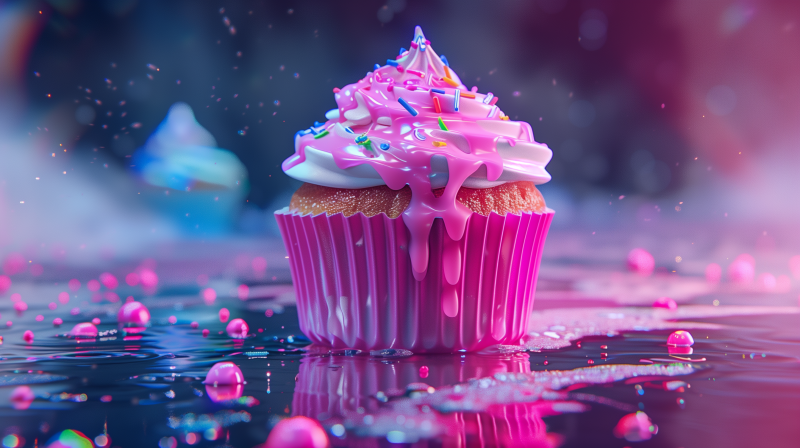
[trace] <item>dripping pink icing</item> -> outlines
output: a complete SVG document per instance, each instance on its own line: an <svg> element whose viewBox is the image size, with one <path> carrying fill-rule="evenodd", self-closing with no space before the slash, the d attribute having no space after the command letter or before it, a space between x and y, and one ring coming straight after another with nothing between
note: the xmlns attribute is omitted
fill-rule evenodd
<svg viewBox="0 0 800 448"><path fill-rule="evenodd" d="M338 109L338 116L296 135L296 153L283 162L282 169L287 172L306 161L306 147L331 155L337 168L344 170L365 165L375 170L384 184L395 191L408 185L412 192L411 204L401 216L410 233L409 253L415 278L420 281L426 276L429 254L428 237L435 218L441 218L452 243L447 246L443 255L453 269L445 269L444 312L454 317L459 311L454 285L459 279L461 254L458 243L462 237L471 211L456 200L456 195L467 179L478 176L495 185L506 170L523 174L515 180L527 180L524 173L538 171L530 175L537 184L550 180L543 168L552 154L547 147L534 141L532 129L528 123L503 121L504 115L494 104L498 98L466 89L454 71L445 65L424 37L420 28L416 27L412 48L398 56L397 66L389 64L367 73L363 79L334 91ZM443 195L434 196L431 180L434 155L446 158L448 178ZM505 158L498 151L499 143L513 149L520 142L535 143L535 155ZM419 114L414 117L399 101L400 97ZM355 139L363 134L369 138L369 145L358 144ZM456 91L473 94L475 98L456 98ZM442 113L436 112L433 99L438 98ZM439 127L439 117L447 128L446 132ZM443 146L433 146L434 141L447 144ZM459 86L454 88L445 78ZM325 136L314 138L318 134L326 132ZM389 145L385 151L380 144Z"/></svg>

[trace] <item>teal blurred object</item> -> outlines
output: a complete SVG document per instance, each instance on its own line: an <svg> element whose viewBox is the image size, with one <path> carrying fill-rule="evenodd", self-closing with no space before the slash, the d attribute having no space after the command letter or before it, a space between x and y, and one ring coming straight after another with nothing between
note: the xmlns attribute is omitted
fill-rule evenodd
<svg viewBox="0 0 800 448"><path fill-rule="evenodd" d="M172 106L164 120L133 157L133 168L142 183L140 193L148 204L173 221L186 233L200 235L219 235L231 232L234 228L244 200L249 191L248 175L245 167L233 152L218 148L215 138L197 122L190 106L179 102Z"/></svg>

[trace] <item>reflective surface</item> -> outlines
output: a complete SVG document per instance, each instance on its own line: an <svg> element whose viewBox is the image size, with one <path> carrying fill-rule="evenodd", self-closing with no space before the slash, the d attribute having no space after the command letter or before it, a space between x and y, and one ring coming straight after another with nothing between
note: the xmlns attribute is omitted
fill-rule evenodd
<svg viewBox="0 0 800 448"><path fill-rule="evenodd" d="M97 446L222 446L251 447L265 442L271 429L286 416L305 416L320 422L333 446L384 446L400 442L423 446L621 446L641 442L649 446L785 446L800 435L792 420L800 411L797 371L800 357L800 331L796 292L764 292L762 285L712 284L690 272L644 276L625 269L624 252L615 263L597 265L584 257L567 263L551 255L544 265L529 335L522 346L498 346L476 354L422 355L390 350L372 353L315 347L299 332L286 261L273 249L279 241L226 241L191 249L176 247L158 259L104 267L118 282L88 268L44 266L41 276L24 271L9 277L11 284L0 299L0 315L12 324L0 330L0 405L4 446L46 446L51 439L79 437L63 430L80 431ZM117 327L117 310L130 296L150 311L150 320L139 334ZM204 380L214 364L228 361L239 366L246 383L218 384ZM668 336L676 330L689 331L695 341L692 347L667 346ZM95 319L97 338L69 336L73 325ZM651 306L654 287L679 303L677 310ZM230 337L225 328L235 319L244 319L249 327L248 338ZM550 254L566 248L564 235L555 235ZM150 279L147 284L128 285L132 273ZM62 318L63 324L55 328L53 319ZM194 250L191 261L181 255Z"/></svg>

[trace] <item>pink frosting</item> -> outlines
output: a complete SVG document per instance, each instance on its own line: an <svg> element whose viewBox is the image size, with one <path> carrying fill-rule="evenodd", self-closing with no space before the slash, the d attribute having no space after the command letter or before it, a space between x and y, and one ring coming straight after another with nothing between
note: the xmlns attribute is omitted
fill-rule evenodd
<svg viewBox="0 0 800 448"><path fill-rule="evenodd" d="M433 221L442 217L449 237L456 242L462 239L467 220L472 212L455 198L462 185L484 188L510 181L530 180L541 184L551 178L544 169L553 154L547 147L534 141L529 123L510 121L495 105L497 98L490 93L484 94L467 90L457 75L433 50L417 26L410 49L353 84L334 90L338 109L326 114L330 119L296 135L296 152L283 163L283 171L299 180L338 188L361 188L384 184L395 191L409 185L412 191L411 203L402 216L411 236L409 251L415 279L425 278L429 256L428 238ZM306 161L309 147L324 160L332 159L336 165L325 171L317 164L304 170L299 169ZM432 189L443 186L437 178L447 177L444 193L437 198ZM455 258L459 251L445 251L444 257ZM460 265L456 259L446 265ZM414 112L409 111L401 102L406 103Z"/></svg>

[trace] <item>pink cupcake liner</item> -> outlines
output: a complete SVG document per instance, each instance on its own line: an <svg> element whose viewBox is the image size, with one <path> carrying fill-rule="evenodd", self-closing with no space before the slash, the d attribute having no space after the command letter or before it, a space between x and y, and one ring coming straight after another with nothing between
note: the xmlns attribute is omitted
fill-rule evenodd
<svg viewBox="0 0 800 448"><path fill-rule="evenodd" d="M299 215L285 210L275 213L288 253L297 300L300 329L315 343L332 347L368 350L391 348L408 349L416 353L431 352L473 351L497 344L515 344L525 334L534 299L535 286L542 249L554 212L481 216L474 212L468 220L463 238L459 242L450 239L440 218L435 221L430 232L430 259L426 276L421 282L414 279L408 250L410 234L401 218L390 218L383 214L367 217L360 213L347 217L342 214Z"/></svg>

